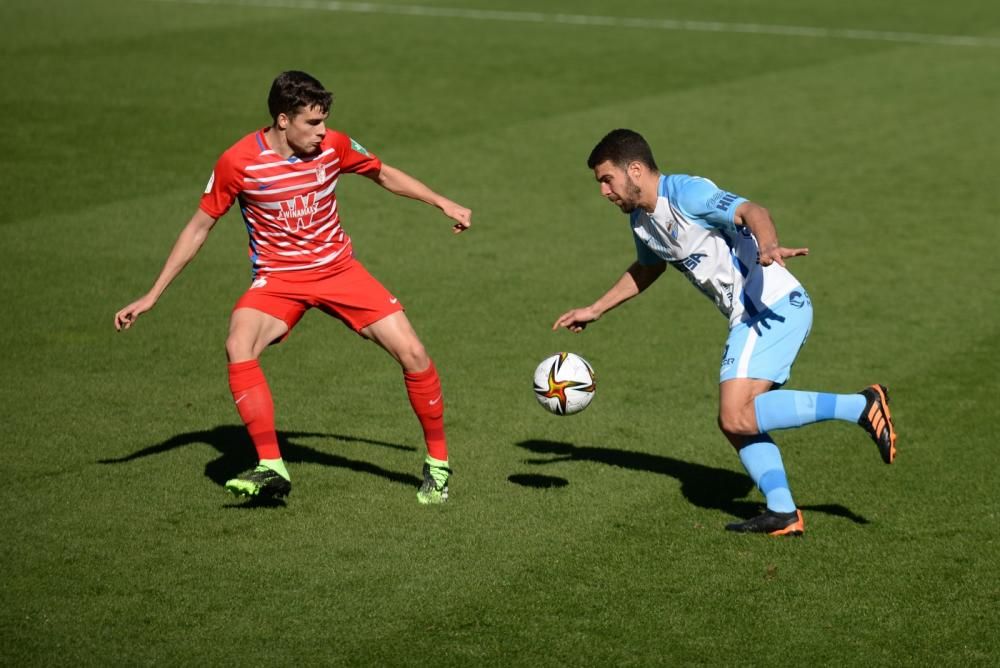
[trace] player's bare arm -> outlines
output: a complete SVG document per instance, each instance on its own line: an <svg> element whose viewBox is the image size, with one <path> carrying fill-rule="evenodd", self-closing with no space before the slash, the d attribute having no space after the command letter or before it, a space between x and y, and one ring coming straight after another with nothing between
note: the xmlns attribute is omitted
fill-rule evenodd
<svg viewBox="0 0 1000 668"><path fill-rule="evenodd" d="M385 189L395 194L418 200L437 207L448 217L455 221L453 232L457 234L463 232L471 226L471 210L456 203L440 195L418 180L403 171L383 163L380 172L373 179Z"/></svg>
<svg viewBox="0 0 1000 668"><path fill-rule="evenodd" d="M117 331L130 328L141 314L153 308L159 298L170 284L196 255L204 243L216 220L200 209L192 217L179 235L159 275L151 289L142 297L118 311L115 316L115 327Z"/></svg>
<svg viewBox="0 0 1000 668"><path fill-rule="evenodd" d="M588 323L598 320L603 314L639 294L655 282L664 271L666 267L666 262L661 262L654 265L642 265L638 261L633 263L617 282L601 297L590 306L571 310L560 316L552 326L553 332L562 326L575 333L583 331Z"/></svg>
<svg viewBox="0 0 1000 668"><path fill-rule="evenodd" d="M757 239L760 255L760 262L763 267L775 262L785 267L784 258L808 255L808 248L787 248L780 246L773 221L767 209L751 201L746 201L739 205L735 212L735 224L747 226Z"/></svg>

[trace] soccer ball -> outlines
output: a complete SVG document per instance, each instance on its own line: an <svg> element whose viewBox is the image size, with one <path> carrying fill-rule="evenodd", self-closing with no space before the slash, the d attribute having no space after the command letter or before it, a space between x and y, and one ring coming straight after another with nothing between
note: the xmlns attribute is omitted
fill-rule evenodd
<svg viewBox="0 0 1000 668"><path fill-rule="evenodd" d="M596 388L595 375L592 367L585 359L573 353L561 352L547 358L539 364L534 373L534 389L537 400L548 411L557 415L572 415L585 409L592 402Z"/></svg>

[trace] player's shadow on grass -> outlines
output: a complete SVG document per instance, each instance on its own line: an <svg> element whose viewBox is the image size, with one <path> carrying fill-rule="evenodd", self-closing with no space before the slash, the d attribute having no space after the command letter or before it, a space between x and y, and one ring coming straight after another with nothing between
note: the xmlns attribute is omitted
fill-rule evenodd
<svg viewBox="0 0 1000 668"><path fill-rule="evenodd" d="M520 447L537 454L549 455L549 457L524 460L533 465L547 465L572 461L595 462L626 469L667 475L679 480L683 496L694 505L702 508L720 510L738 517L749 518L762 512L762 504L744 499L755 487L749 476L732 471L684 461L665 456L632 451L598 447L577 446L569 443L544 440L529 440L516 443ZM508 477L512 483L533 487L558 487L569 485L567 480L550 476L515 474ZM799 508L844 517L858 524L868 524L867 519L838 504L821 504Z"/></svg>
<svg viewBox="0 0 1000 668"><path fill-rule="evenodd" d="M221 456L205 464L205 476L221 486L229 479L258 463L244 425L221 425L212 429L180 434L160 443L149 446L123 457L98 460L102 464L120 464L170 451L185 446L201 443L211 445ZM345 469L377 476L392 482L414 487L420 486L421 480L414 475L396 472L371 463L317 450L311 447L295 443L293 439L311 437L332 439L337 441L362 443L404 451L416 451L414 447L366 438L330 433L279 431L277 435L283 459L291 463L311 463Z"/></svg>

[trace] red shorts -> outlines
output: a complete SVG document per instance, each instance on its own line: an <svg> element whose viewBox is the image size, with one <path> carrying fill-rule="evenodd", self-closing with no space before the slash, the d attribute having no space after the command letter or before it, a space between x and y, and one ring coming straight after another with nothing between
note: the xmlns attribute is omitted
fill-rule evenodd
<svg viewBox="0 0 1000 668"><path fill-rule="evenodd" d="M356 332L389 315L404 309L401 303L357 261L352 259L345 268L329 275L294 272L272 274L257 278L235 304L234 309L249 308L260 311L284 321L290 332L308 309L315 307L341 320Z"/></svg>

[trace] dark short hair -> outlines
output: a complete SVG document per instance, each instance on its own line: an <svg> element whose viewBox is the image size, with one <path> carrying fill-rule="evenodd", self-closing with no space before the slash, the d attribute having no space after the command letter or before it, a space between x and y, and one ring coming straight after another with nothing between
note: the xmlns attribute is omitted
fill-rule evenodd
<svg viewBox="0 0 1000 668"><path fill-rule="evenodd" d="M608 160L618 167L624 168L632 162L637 161L643 163L652 170L659 171L648 143L639 133L626 129L615 129L602 138L592 151L586 164L591 169Z"/></svg>
<svg viewBox="0 0 1000 668"><path fill-rule="evenodd" d="M272 118L276 121L279 114L283 113L293 118L301 109L307 109L315 106L320 108L324 113L328 113L332 104L332 93L326 90L320 82L309 74L299 71L285 71L278 75L273 82L268 97L268 105Z"/></svg>

